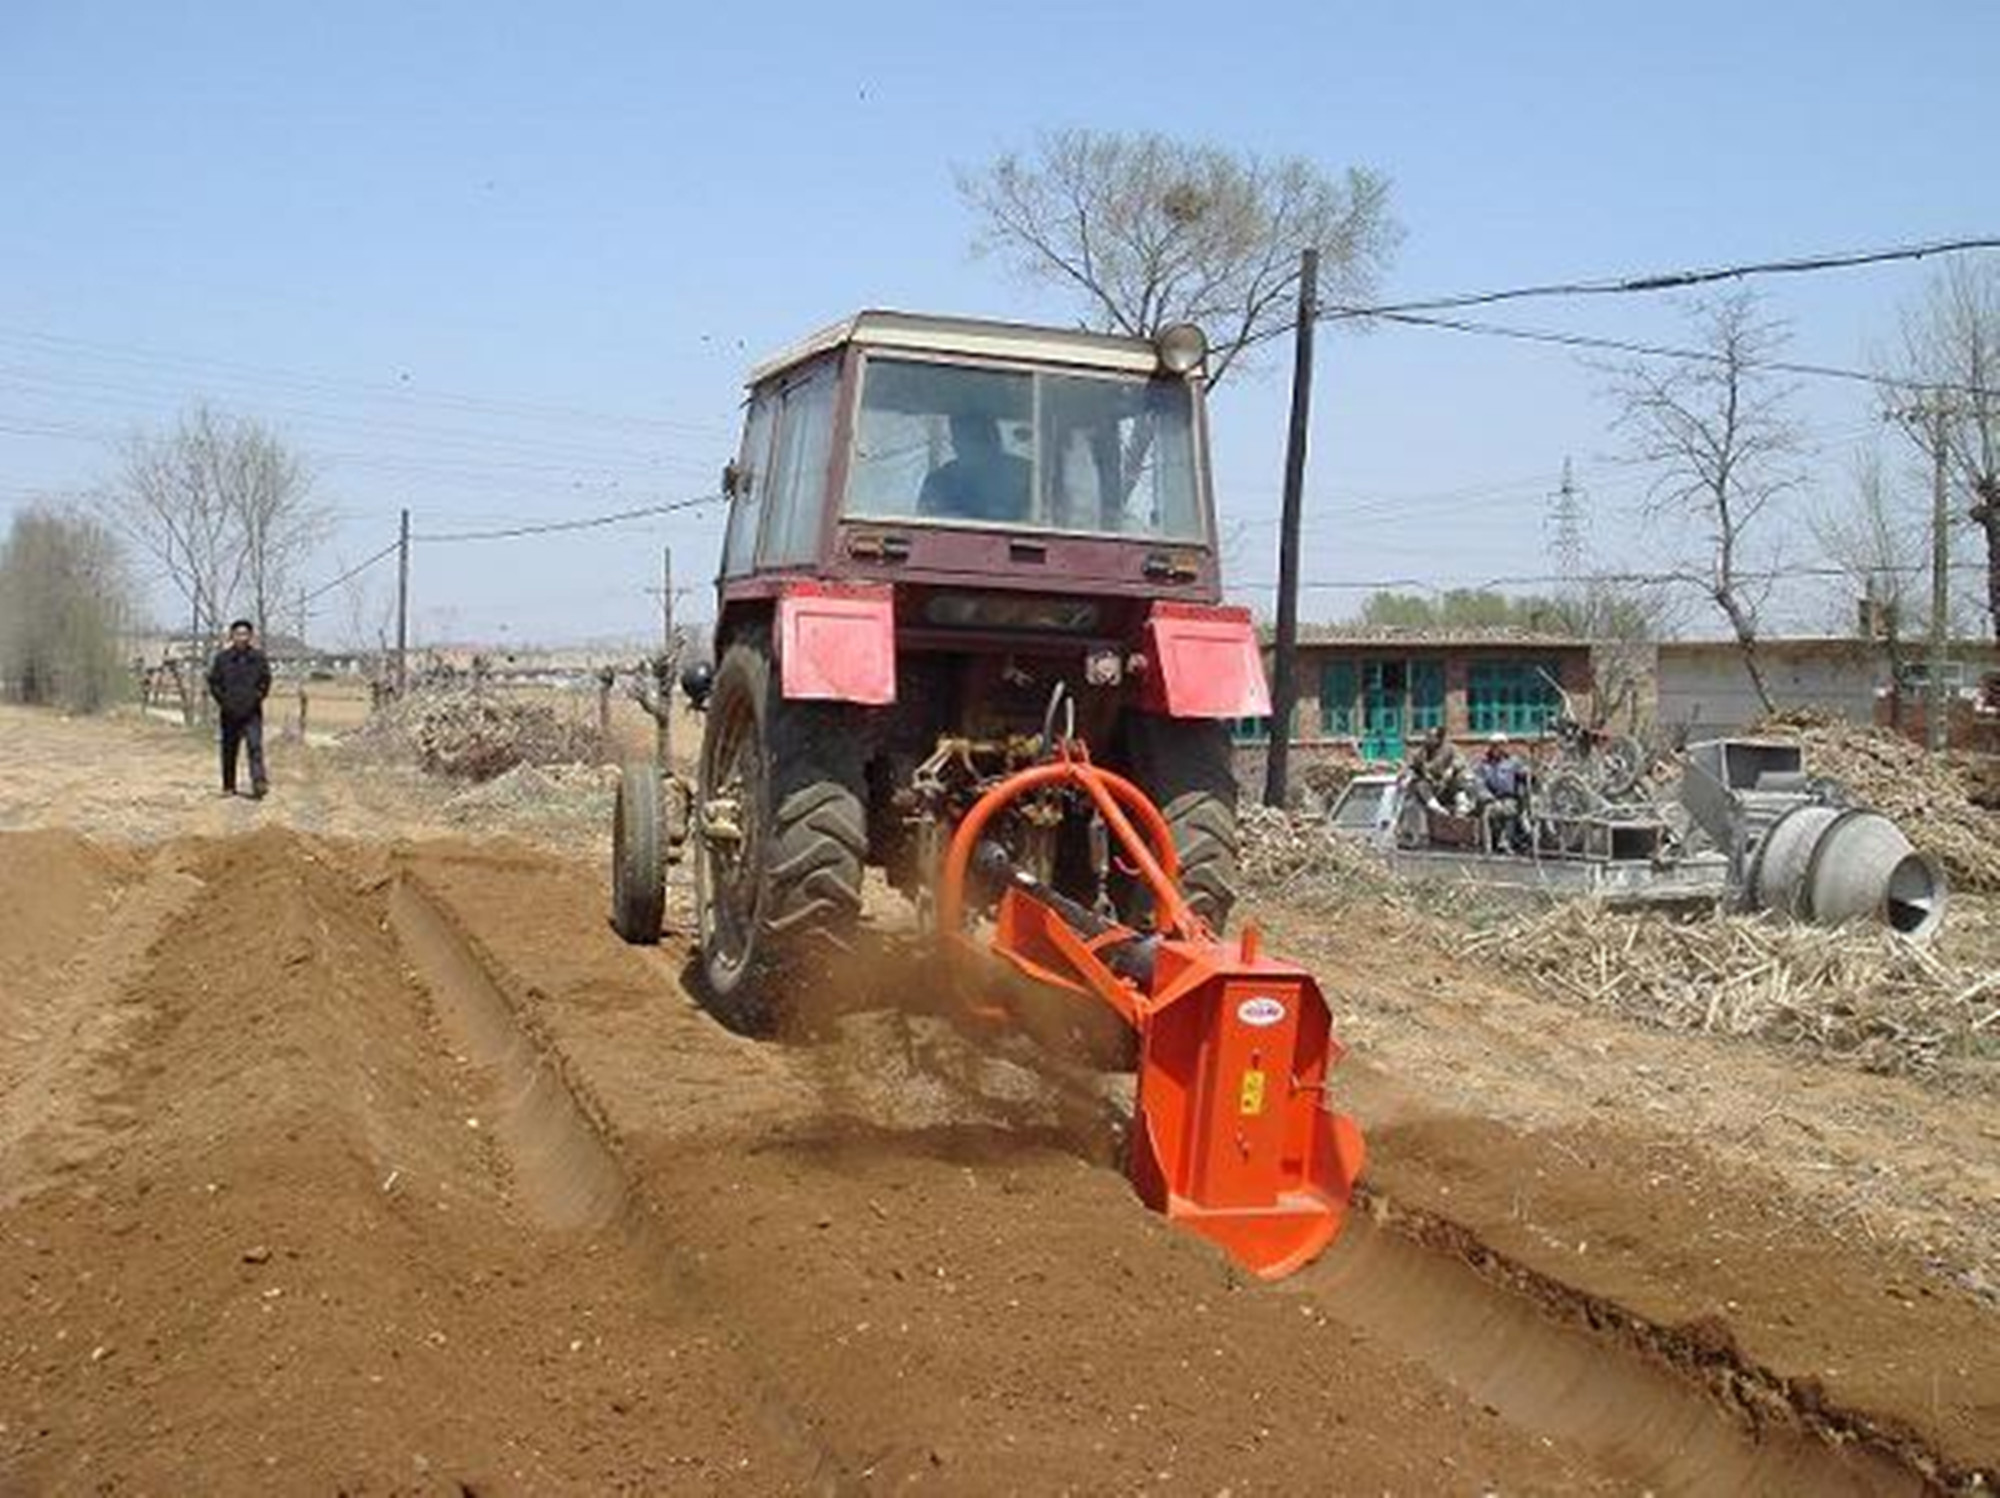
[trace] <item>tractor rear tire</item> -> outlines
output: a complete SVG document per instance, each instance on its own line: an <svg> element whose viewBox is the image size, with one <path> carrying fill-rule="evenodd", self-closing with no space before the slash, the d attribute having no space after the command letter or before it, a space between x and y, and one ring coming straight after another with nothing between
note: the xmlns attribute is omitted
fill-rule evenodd
<svg viewBox="0 0 2000 1498"><path fill-rule="evenodd" d="M862 750L849 710L837 704L786 701L778 688L765 640L755 635L726 649L717 669L708 705L693 839L700 920L702 978L720 1016L740 1028L762 1029L774 1018L773 996L779 975L803 956L840 947L859 916L864 858L868 842ZM719 803L734 807L734 853L722 853L709 818Z"/></svg>
<svg viewBox="0 0 2000 1498"><path fill-rule="evenodd" d="M632 762L621 767L614 811L612 925L627 943L650 946L660 940L664 910L661 783L658 769L649 762Z"/></svg>
<svg viewBox="0 0 2000 1498"><path fill-rule="evenodd" d="M1238 789L1233 766L1234 756L1227 723L1208 720L1176 720L1148 714L1130 714L1125 735L1125 761L1130 777L1156 802L1168 823L1180 864L1180 884L1192 908L1219 935L1224 931L1236 900L1238 885ZM1123 881L1120 904L1129 925L1150 923L1151 899L1135 882Z"/></svg>

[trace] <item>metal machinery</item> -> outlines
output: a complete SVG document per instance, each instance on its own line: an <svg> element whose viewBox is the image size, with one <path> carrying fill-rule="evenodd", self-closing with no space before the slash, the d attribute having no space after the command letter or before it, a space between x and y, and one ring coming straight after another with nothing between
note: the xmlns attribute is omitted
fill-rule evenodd
<svg viewBox="0 0 2000 1498"><path fill-rule="evenodd" d="M1720 739L1689 745L1680 798L1695 822L1730 860L1730 887L1743 909L1762 910L1825 926L1870 919L1910 938L1930 938L1943 920L1948 896L1946 878L1934 857L1916 850L1899 827L1878 812L1850 804L1839 786L1807 775L1800 745L1782 740Z"/></svg>
<svg viewBox="0 0 2000 1498"><path fill-rule="evenodd" d="M983 1009L1023 982L1079 1012L1115 1014L1137 1039L1138 1103L1130 1170L1141 1197L1265 1275L1309 1260L1336 1232L1362 1155L1358 1131L1325 1105L1325 1071L1337 1054L1324 1001L1309 975L1262 955L1254 933L1223 939L1236 890L1236 799L1228 720L1270 713L1259 647L1247 610L1222 605L1203 406L1205 342L1193 327L1169 328L1154 341L962 319L864 311L751 372L742 448L723 476L730 505L698 772L689 786L637 765L621 777L614 853L613 924L630 941L660 936L666 826L683 829L696 892L702 985L711 1008L747 1028L774 1019L819 956L851 944L868 866L905 895L952 961L949 976Z"/></svg>

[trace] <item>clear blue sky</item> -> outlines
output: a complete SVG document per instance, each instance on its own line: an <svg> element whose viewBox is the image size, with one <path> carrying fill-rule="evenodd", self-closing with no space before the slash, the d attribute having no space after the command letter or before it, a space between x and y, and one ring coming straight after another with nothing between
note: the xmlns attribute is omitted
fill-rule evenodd
<svg viewBox="0 0 2000 1498"><path fill-rule="evenodd" d="M949 173L1051 126L1148 129L1387 173L1407 238L1385 290L1412 294L1991 231L2000 225L1987 159L2000 9L1984 3L1347 6L853 4L841 7L131 4L10 0L0 23L0 515L38 493L86 488L111 470L106 440L201 396L272 420L315 458L343 522L316 578L379 547L405 503L431 528L582 513L702 492L733 445L739 376L750 359L857 306L884 305L1066 320L1070 306L974 257ZM1546 494L1566 453L1592 496L1593 548L1608 561L1644 560L1621 512L1637 480L1617 464L1599 377L1562 353L1412 329L1326 339L1310 473L1312 579L1417 575L1444 584L1547 569ZM416 621L427 637L641 636L660 543L674 542L685 574L712 575L716 526L689 518L570 538L419 551ZM1270 578L1286 384L1277 370L1229 384L1217 397L1218 488L1237 581ZM1924 277L1912 266L1774 285L1774 309L1796 320L1798 357L1865 364ZM1509 320L1631 337L1681 337L1670 306L1627 301L1521 308ZM1834 485L1850 439L1872 425L1866 389L1813 384L1799 398ZM1308 614L1338 615L1355 594L1311 593Z"/></svg>

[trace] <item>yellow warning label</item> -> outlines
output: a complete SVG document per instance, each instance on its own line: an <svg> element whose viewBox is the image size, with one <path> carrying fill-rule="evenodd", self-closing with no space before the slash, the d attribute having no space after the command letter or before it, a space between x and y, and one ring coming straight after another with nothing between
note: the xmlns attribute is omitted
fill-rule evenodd
<svg viewBox="0 0 2000 1498"><path fill-rule="evenodd" d="M1240 1113L1247 1116L1261 1114L1264 1108L1266 1085L1266 1073L1260 1070L1247 1070L1242 1075L1240 1091Z"/></svg>

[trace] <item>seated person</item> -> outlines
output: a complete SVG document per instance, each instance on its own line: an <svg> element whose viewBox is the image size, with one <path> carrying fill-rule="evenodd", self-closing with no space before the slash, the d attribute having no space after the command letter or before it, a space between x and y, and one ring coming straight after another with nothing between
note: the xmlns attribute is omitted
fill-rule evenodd
<svg viewBox="0 0 2000 1498"><path fill-rule="evenodd" d="M1475 788L1486 830L1489 848L1493 851L1526 852L1529 845L1528 832L1522 815L1528 779L1527 766L1508 750L1506 736L1496 732L1490 736L1485 752L1474 770Z"/></svg>
<svg viewBox="0 0 2000 1498"><path fill-rule="evenodd" d="M1407 773L1420 799L1433 810L1443 813L1455 813L1455 803L1464 786L1463 767L1456 748L1439 725L1428 730L1410 757Z"/></svg>
<svg viewBox="0 0 2000 1498"><path fill-rule="evenodd" d="M928 474L920 492L918 514L928 517L1020 524L1029 518L1032 480L1031 463L1004 450L996 419L982 414L954 414L950 419L952 458Z"/></svg>

